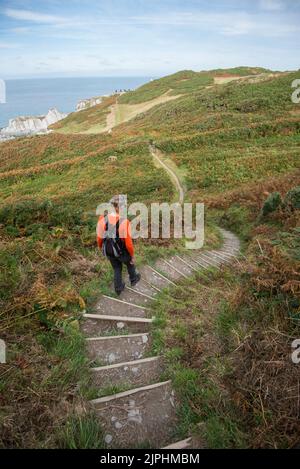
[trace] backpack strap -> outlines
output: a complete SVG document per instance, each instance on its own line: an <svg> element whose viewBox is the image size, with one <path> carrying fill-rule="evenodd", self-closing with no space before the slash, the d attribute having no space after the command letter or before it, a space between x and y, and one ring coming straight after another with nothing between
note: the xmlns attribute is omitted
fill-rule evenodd
<svg viewBox="0 0 300 469"><path fill-rule="evenodd" d="M115 226L116 226L116 239L119 239L120 238L119 233L119 229L121 220L119 219L118 219ZM104 232L107 232L109 228L110 223L109 222L108 216L104 218L105 224Z"/></svg>
<svg viewBox="0 0 300 469"><path fill-rule="evenodd" d="M120 220L121 219L118 219L116 225L116 239L119 239L120 238L119 234Z"/></svg>

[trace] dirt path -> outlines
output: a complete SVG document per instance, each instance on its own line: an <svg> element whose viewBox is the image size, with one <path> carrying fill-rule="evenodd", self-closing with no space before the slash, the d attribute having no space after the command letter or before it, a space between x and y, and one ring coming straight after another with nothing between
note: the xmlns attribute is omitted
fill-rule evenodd
<svg viewBox="0 0 300 469"><path fill-rule="evenodd" d="M158 164L160 166L169 174L178 194L178 202L183 205L185 194L185 190L180 181L177 175L170 166L167 165L163 160L163 153L153 145L150 145L150 152L154 159Z"/></svg>
<svg viewBox="0 0 300 469"><path fill-rule="evenodd" d="M161 104L171 101L180 97L182 95L170 95L170 90L162 95L152 100L144 102L137 104L120 104L117 99L116 103L110 107L110 111L107 117L106 126L98 132L100 133L104 133L112 131L114 127L122 123L127 122L134 118L140 114L146 112L155 106Z"/></svg>
<svg viewBox="0 0 300 469"><path fill-rule="evenodd" d="M110 112L107 116L106 126L102 131L101 133L109 132L113 131L111 130L116 126L117 118L116 120L117 113L117 109L118 103L115 104L110 107Z"/></svg>

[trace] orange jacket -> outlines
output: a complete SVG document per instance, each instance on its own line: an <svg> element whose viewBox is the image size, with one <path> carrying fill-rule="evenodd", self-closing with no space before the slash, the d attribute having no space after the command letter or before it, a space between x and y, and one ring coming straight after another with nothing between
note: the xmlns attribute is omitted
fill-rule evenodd
<svg viewBox="0 0 300 469"><path fill-rule="evenodd" d="M131 257L135 256L134 255L134 251L133 242L131 236L131 229L129 220L126 219L121 222L119 228L119 237L125 241L125 245L128 252ZM97 242L100 249L102 248L103 241L104 237L105 227L105 220L103 215L99 217L97 228ZM113 214L108 214L109 223L115 226L119 218L119 214Z"/></svg>

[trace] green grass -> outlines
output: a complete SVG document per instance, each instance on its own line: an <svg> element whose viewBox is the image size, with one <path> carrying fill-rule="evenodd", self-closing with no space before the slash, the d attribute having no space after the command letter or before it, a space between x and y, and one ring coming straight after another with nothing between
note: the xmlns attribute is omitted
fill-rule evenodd
<svg viewBox="0 0 300 469"><path fill-rule="evenodd" d="M268 121L273 124L279 119L292 117L297 111L297 105L291 102L291 82L299 76L296 72L262 80L256 83L250 83L246 80L238 83L234 82L223 85L214 86L209 89L201 88L195 89L172 102L166 103L152 109L143 115L121 127L119 132L116 128L116 135L121 138L124 134L138 136L147 135L158 142L166 138L172 139L170 143L175 144L180 136L187 140L192 139L193 134L205 131L220 130L235 127L244 127L246 136L250 125L257 124L263 125L264 121ZM243 136L237 133L238 139L242 140ZM139 96L139 89L135 93ZM125 99L126 95L121 98Z"/></svg>
<svg viewBox="0 0 300 469"><path fill-rule="evenodd" d="M101 449L105 448L102 429L98 422L97 417L93 414L85 414L81 416L75 414L68 419L68 420L65 424L63 429L57 433L57 444L59 448L64 449Z"/></svg>
<svg viewBox="0 0 300 469"><path fill-rule="evenodd" d="M106 127L106 122L107 116L110 111L110 107L114 104L116 100L116 96L112 96L104 99L103 98L103 102L95 106L73 113L69 114L66 118L61 120L57 123L50 127L57 132L65 134L79 133L90 132L93 128L97 127L98 132Z"/></svg>
<svg viewBox="0 0 300 469"><path fill-rule="evenodd" d="M246 67L240 67L240 68L221 70L216 70L209 72L196 72L189 70L181 71L169 76L160 79L154 80L140 87L136 90L125 94L121 96L119 102L126 104L135 104L151 100L171 90L174 95L190 93L197 91L207 86L212 85L214 76L221 75L225 73L238 76L243 76L261 73L267 71L264 69L253 69Z"/></svg>

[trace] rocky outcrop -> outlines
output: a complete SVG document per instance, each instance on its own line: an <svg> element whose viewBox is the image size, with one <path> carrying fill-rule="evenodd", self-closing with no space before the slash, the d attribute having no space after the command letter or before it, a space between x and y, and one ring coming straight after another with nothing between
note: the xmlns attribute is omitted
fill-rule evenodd
<svg viewBox="0 0 300 469"><path fill-rule="evenodd" d="M27 135L47 132L49 126L53 124L66 117L68 115L60 112L55 108L49 110L47 114L43 116L23 116L14 118L9 120L9 125L0 131L0 139L6 139L9 137Z"/></svg>
<svg viewBox="0 0 300 469"><path fill-rule="evenodd" d="M88 99L84 99L78 102L77 106L76 107L76 112L101 104L101 103L103 100L104 96L100 96L102 97L93 97Z"/></svg>

